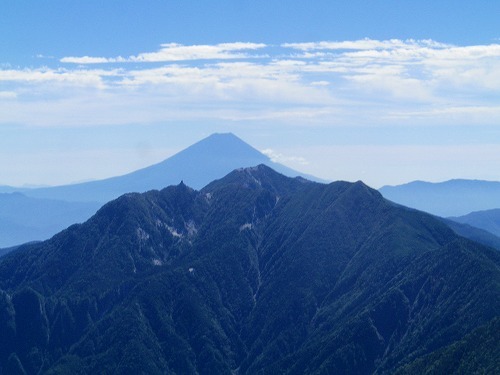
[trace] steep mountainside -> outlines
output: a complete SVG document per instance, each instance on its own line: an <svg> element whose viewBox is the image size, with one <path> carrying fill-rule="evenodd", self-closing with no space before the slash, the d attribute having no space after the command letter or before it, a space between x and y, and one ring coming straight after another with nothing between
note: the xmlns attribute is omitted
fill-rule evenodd
<svg viewBox="0 0 500 375"><path fill-rule="evenodd" d="M480 228L498 236L500 236L500 208L496 209L481 211L472 212L466 215L458 217L450 217L450 219L459 223L468 224L475 227Z"/></svg>
<svg viewBox="0 0 500 375"><path fill-rule="evenodd" d="M415 181L407 184L396 186L384 186L380 190L384 197L397 203L431 213L442 217L459 216L465 215L474 211L494 209L500 207L500 182L473 180L466 180L459 179L436 183L432 183L420 181Z"/></svg>
<svg viewBox="0 0 500 375"><path fill-rule="evenodd" d="M22 245L17 245L19 246L14 246L6 248L0 248L0 257L1 257L6 254L15 250ZM34 243L36 242L31 242Z"/></svg>
<svg viewBox="0 0 500 375"><path fill-rule="evenodd" d="M127 194L105 205L86 223L72 226L44 243L22 246L0 260L0 373L55 373L298 374L309 373L384 374L407 368L415 370L436 365L438 353L447 354L446 369L498 370L499 346L495 331L500 310L500 253L460 237L440 221L427 214L394 205L362 183L338 182L326 185L283 176L263 166L237 170L197 192L183 184L143 194ZM475 344L488 348L479 361L471 361L468 355L454 355Z"/></svg>

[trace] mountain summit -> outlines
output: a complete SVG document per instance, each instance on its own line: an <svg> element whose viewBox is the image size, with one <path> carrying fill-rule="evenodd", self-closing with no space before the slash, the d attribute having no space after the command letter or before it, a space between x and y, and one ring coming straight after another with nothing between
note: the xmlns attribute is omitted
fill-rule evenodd
<svg viewBox="0 0 500 375"><path fill-rule="evenodd" d="M198 190L213 180L223 177L234 169L264 164L288 176L305 175L272 161L266 156L231 133L224 134L213 134L165 160L159 163L125 175L96 181L70 185L31 189L19 189L23 194L23 202L18 199L13 203L13 194L0 194L0 248L13 246L29 241L46 239L72 224L85 221L103 204L126 193L135 192L144 192L155 189L159 190L182 181ZM306 178L314 179L311 175ZM7 190L12 191L14 187Z"/></svg>
<svg viewBox="0 0 500 375"><path fill-rule="evenodd" d="M45 188L27 190L23 193L30 197L56 199L70 201L89 201L105 203L123 194L131 192L143 192L154 189L161 189L167 186L175 184L182 180L188 185L196 189L200 189L213 180L222 177L237 168L247 167L264 164L288 176L297 176L303 174L272 161L266 156L231 133L215 133L167 159L154 165L124 175L101 180L77 184Z"/></svg>
<svg viewBox="0 0 500 375"><path fill-rule="evenodd" d="M283 176L264 165L239 169L197 191L182 183L154 192L127 194L103 206L91 219L80 225L74 225L45 242L21 247L0 260L0 373L242 374L355 374L498 373L500 342L499 314L500 253L460 237L433 216L393 204L361 182L321 184Z"/></svg>

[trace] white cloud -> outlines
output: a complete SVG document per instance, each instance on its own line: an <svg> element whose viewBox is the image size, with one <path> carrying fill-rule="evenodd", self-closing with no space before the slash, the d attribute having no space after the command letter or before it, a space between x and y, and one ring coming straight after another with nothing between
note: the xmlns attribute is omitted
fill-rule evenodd
<svg viewBox="0 0 500 375"><path fill-rule="evenodd" d="M312 84L310 85L317 86L329 86L330 84L330 82L326 81L315 81L310 83Z"/></svg>
<svg viewBox="0 0 500 375"><path fill-rule="evenodd" d="M175 61L198 60L230 59L249 58L248 54L241 51L255 50L263 48L267 45L263 44L253 43L228 43L213 45L198 45L186 46L174 43L169 44L163 44L159 51L150 53L143 53L136 56L131 56L128 61L139 62L160 62Z"/></svg>
<svg viewBox="0 0 500 375"><path fill-rule="evenodd" d="M450 46L447 44L440 43L430 40L421 40L419 41L411 39L407 40L394 39L381 41L366 38L361 40L351 41L325 41L317 42L295 43L286 43L281 46L285 48L290 48L303 51L332 50L383 50L401 48L419 48L423 47L436 48L446 48Z"/></svg>
<svg viewBox="0 0 500 375"><path fill-rule="evenodd" d="M260 151L271 159L271 161L278 163L285 163L283 164L293 163L301 165L307 165L308 163L306 159L302 157L298 156L286 156L272 149L268 148Z"/></svg>
<svg viewBox="0 0 500 375"><path fill-rule="evenodd" d="M113 70L99 70L77 69L72 70L68 69L54 69L44 67L33 69L0 69L0 82L13 83L34 87L43 84L64 84L71 87L79 87L84 86L101 88L105 88L105 79L108 77L114 77L119 75L119 71L115 69Z"/></svg>
<svg viewBox="0 0 500 375"><path fill-rule="evenodd" d="M87 127L105 125L125 126L139 132L142 125L166 126L174 132L184 125L215 130L221 127L237 132L250 124L264 133L275 134L290 131L290 139L309 130L324 144L338 143L331 147L265 149L265 153L274 160L326 179L365 179L369 184L398 183L417 178L429 179L433 176L474 178L476 170L491 171L491 179L499 179L495 168L481 166L497 165L499 160L498 127L500 120L500 44L453 46L433 41L364 39L355 41L295 43L273 46L257 43L236 43L191 46L164 44L158 50L127 57L66 57L60 60L45 59L40 67L18 68L9 63L0 64L0 128L16 130L15 125L39 127ZM456 126L466 130L477 144L453 144ZM429 145L413 145L413 133L419 133L419 143L428 136ZM449 146L433 145L435 133L448 142ZM73 178L97 177L86 159L82 168L88 168L88 175ZM380 129L377 140L371 138L371 128ZM20 157L11 159L12 169L18 168ZM385 144L403 139L412 145ZM361 139L368 144L346 144ZM110 160L123 159L118 151ZM28 167L35 157L20 164ZM102 177L116 168L111 164ZM61 159L58 153L46 161ZM391 131L401 134L394 141ZM88 155L99 163L99 156ZM463 135L459 142L469 142ZM45 181L41 171L38 181ZM59 165L50 162L55 171ZM4 161L5 171L10 162Z"/></svg>
<svg viewBox="0 0 500 375"><path fill-rule="evenodd" d="M17 93L13 91L0 91L0 99L13 99L17 98Z"/></svg>
<svg viewBox="0 0 500 375"><path fill-rule="evenodd" d="M95 57L87 56L84 56L80 57L64 57L59 60L64 63L83 64L81 65L90 64L97 64L115 62L123 62L127 61L124 58L120 57L115 58Z"/></svg>
<svg viewBox="0 0 500 375"><path fill-rule="evenodd" d="M252 51L264 48L267 45L260 43L249 43L237 42L235 43L225 43L214 45L190 45L188 46L175 43L162 44L160 50L155 52L147 52L125 58L120 56L112 58L83 56L84 57L63 57L60 61L64 63L86 64L109 63L138 62L171 62L197 60L210 60L233 59L247 58L252 57L243 51Z"/></svg>
<svg viewBox="0 0 500 375"><path fill-rule="evenodd" d="M429 40L378 40L364 39L355 41L296 43L271 46L260 43L227 43L211 45L197 45L163 44L159 50L128 57L66 57L60 60L81 65L16 69L6 65L0 70L1 98L9 99L9 103L0 103L0 122L74 124L164 121L175 119L218 119L230 121L278 121L309 124L394 124L445 121L450 118L463 123L473 121L483 125L499 122L498 104L500 96L500 45L453 46ZM112 67L107 66L91 69L86 64L113 63ZM260 55L264 51L272 55Z"/></svg>
<svg viewBox="0 0 500 375"><path fill-rule="evenodd" d="M401 121L418 120L425 122L439 123L441 125L447 125L468 124L469 126L482 125L497 125L500 118L500 105L493 106L443 106L416 111L414 109L397 111L392 112L387 114L387 118Z"/></svg>

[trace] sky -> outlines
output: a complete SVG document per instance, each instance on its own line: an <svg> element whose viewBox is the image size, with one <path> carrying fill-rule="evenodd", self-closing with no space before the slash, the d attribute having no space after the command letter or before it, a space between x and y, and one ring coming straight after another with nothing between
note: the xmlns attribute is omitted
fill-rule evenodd
<svg viewBox="0 0 500 375"><path fill-rule="evenodd" d="M66 184L120 175L159 162L214 132L231 132L280 163L327 180L362 180L375 188L417 180L440 181L456 178L500 181L500 0L424 0L336 1L268 0L222 1L44 0L1 0L0 5L0 185L27 186Z"/></svg>

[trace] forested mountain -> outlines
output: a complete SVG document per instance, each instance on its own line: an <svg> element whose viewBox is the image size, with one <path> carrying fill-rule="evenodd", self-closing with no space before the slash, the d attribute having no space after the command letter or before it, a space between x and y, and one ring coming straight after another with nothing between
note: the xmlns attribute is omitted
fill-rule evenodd
<svg viewBox="0 0 500 375"><path fill-rule="evenodd" d="M262 165L253 168L239 169L197 191L182 183L157 191L125 195L103 206L91 219L80 225L75 225L44 242L20 247L0 260L0 374L34 373L263 374L356 374L419 373L423 370L446 369L448 374L462 370L497 373L500 368L498 321L500 313L500 253L460 237L435 217L393 204L361 182L321 184L298 178L287 178Z"/></svg>
<svg viewBox="0 0 500 375"><path fill-rule="evenodd" d="M486 210L500 208L500 182L475 180L456 179L438 183L433 183L421 181L416 181L406 184L395 186L385 186L379 189L384 197L397 203L431 213L442 217L459 216L465 215L475 211Z"/></svg>

